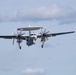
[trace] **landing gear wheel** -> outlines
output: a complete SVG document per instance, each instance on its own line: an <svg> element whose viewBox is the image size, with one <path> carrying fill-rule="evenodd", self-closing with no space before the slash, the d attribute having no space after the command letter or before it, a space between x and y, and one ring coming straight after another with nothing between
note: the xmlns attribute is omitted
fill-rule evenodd
<svg viewBox="0 0 76 75"><path fill-rule="evenodd" d="M19 48L21 49L21 45Z"/></svg>
<svg viewBox="0 0 76 75"><path fill-rule="evenodd" d="M43 45L41 45L41 48L43 48Z"/></svg>

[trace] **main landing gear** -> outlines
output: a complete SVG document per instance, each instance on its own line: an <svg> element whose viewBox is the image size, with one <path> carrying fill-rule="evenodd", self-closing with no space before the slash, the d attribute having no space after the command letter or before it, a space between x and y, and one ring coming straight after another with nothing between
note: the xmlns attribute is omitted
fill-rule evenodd
<svg viewBox="0 0 76 75"><path fill-rule="evenodd" d="M19 46L19 49L21 49L21 46Z"/></svg>
<svg viewBox="0 0 76 75"><path fill-rule="evenodd" d="M43 48L43 45L41 45L41 48Z"/></svg>
<svg viewBox="0 0 76 75"><path fill-rule="evenodd" d="M44 43L44 41L42 41L41 49L42 47L43 49Z"/></svg>
<svg viewBox="0 0 76 75"><path fill-rule="evenodd" d="M21 45L19 44L22 42L18 42L19 49L21 49Z"/></svg>

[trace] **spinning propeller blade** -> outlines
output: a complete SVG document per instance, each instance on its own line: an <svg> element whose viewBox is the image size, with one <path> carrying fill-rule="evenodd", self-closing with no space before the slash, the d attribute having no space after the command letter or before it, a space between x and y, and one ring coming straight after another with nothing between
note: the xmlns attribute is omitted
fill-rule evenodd
<svg viewBox="0 0 76 75"><path fill-rule="evenodd" d="M16 35L15 32L13 35L17 37L19 37L25 34L24 32L23 34L21 30L19 33L18 31ZM13 39L13 43L12 43L14 46L15 38L13 38Z"/></svg>
<svg viewBox="0 0 76 75"><path fill-rule="evenodd" d="M48 40L48 37L47 36L50 31L46 31L46 29L42 30L41 30L40 34L43 36L41 37L45 39L43 40L41 41Z"/></svg>

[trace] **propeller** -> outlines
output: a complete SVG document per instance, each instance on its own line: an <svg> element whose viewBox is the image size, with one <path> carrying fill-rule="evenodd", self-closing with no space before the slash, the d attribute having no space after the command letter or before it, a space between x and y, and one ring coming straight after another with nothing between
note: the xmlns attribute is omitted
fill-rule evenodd
<svg viewBox="0 0 76 75"><path fill-rule="evenodd" d="M26 33L22 33L22 31L18 32L17 30L17 36L21 36L25 34Z"/></svg>
<svg viewBox="0 0 76 75"><path fill-rule="evenodd" d="M48 36L47 36L50 31L46 31L46 27L43 31L42 29L40 33L42 35L41 40L41 41L45 41L48 40Z"/></svg>
<svg viewBox="0 0 76 75"><path fill-rule="evenodd" d="M17 37L18 39L23 35L26 33L22 33L22 31L18 32L17 31L17 34L14 33L13 35ZM15 38L13 38L13 46L14 44Z"/></svg>

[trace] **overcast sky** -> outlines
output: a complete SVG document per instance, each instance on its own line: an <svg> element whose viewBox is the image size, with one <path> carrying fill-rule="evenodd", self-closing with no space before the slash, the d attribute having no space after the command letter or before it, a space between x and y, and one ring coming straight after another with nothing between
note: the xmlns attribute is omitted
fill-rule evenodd
<svg viewBox="0 0 76 75"><path fill-rule="evenodd" d="M76 35L75 35L76 33L73 34L64 35L50 38L49 39L45 44L43 50L41 47L41 43L39 38L36 42L36 45L29 47L26 45L26 41L22 41L24 42L20 45L22 45L22 49L20 51L17 44L16 41L14 47L12 44L13 40L1 39L0 40L0 75L34 75L32 74L39 75L76 75ZM69 31L73 31L72 30L76 31L76 1L74 0L0 0L0 35L11 35L15 33L16 33L16 29L19 27L23 27L31 25L32 26L42 26L45 28L47 28L47 31L50 30L50 33ZM35 31L37 32L41 32L40 29L39 31Z"/></svg>

